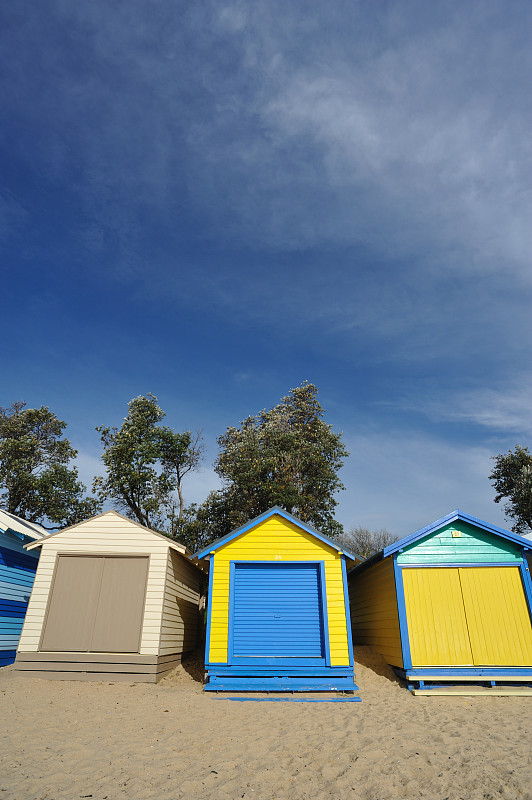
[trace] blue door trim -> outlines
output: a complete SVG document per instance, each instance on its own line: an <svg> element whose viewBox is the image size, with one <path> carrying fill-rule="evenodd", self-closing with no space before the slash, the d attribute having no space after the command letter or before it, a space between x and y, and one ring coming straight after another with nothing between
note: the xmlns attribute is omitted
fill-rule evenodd
<svg viewBox="0 0 532 800"><path fill-rule="evenodd" d="M460 562L422 563L407 563L399 565L401 569L416 569L425 568L429 569L440 568L478 568L505 567L503 568L518 567L522 563L518 558L511 562Z"/></svg>
<svg viewBox="0 0 532 800"><path fill-rule="evenodd" d="M205 663L209 663L210 649L211 628L212 608L212 594L213 586L214 564L214 554L211 554L209 558L209 576L207 602L207 620L206 635L205 658Z"/></svg>
<svg viewBox="0 0 532 800"><path fill-rule="evenodd" d="M229 595L228 618L228 650L227 661L230 666L234 663L233 646L234 648L234 637L233 633L234 625L234 595L235 561L230 561L229 586ZM245 562L236 562L239 563L247 563Z"/></svg>
<svg viewBox="0 0 532 800"><path fill-rule="evenodd" d="M412 667L411 655L409 641L408 623L407 619L403 580L402 575L402 568L397 561L398 553L393 553L393 563L395 580L400 632L401 638L401 643L403 659L403 668L406 670Z"/></svg>
<svg viewBox="0 0 532 800"><path fill-rule="evenodd" d="M349 665L354 667L354 652L352 636L352 632L350 612L349 596L348 589L346 560L345 555L341 556L343 586L345 602L345 611L346 617L347 635L349 659Z"/></svg>
<svg viewBox="0 0 532 800"><path fill-rule="evenodd" d="M523 554L523 561L520 566L520 569L524 592L530 617L532 623L532 580L528 563L524 553Z"/></svg>
<svg viewBox="0 0 532 800"><path fill-rule="evenodd" d="M325 649L325 665L331 667L330 642L329 628L328 621L327 598L325 567L325 561L320 561L318 573L319 579L319 588L318 586L322 618L324 643Z"/></svg>
<svg viewBox="0 0 532 800"><path fill-rule="evenodd" d="M249 666L262 664L276 666L331 666L331 661L326 596L325 561L266 561L235 560L230 562L229 587L228 643L228 666ZM297 567L303 567L311 565L317 568L318 586L324 649L324 656L320 658L260 657L247 658L234 655L234 600L235 568L240 565L248 565L264 567L280 567L284 566Z"/></svg>

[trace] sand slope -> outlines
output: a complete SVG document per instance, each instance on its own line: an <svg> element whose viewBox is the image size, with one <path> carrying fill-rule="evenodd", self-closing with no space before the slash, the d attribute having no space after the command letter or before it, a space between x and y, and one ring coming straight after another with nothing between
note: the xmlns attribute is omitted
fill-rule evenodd
<svg viewBox="0 0 532 800"><path fill-rule="evenodd" d="M532 800L532 698L501 697L412 697L369 648L358 649L357 679L363 703L241 703L201 692L201 665L194 659L157 685L47 681L25 677L10 667L0 670L0 800L57 800L68 798L170 800L199 798L261 800L318 800L336 798L375 800L414 798L445 800L489 800L496 798Z"/></svg>

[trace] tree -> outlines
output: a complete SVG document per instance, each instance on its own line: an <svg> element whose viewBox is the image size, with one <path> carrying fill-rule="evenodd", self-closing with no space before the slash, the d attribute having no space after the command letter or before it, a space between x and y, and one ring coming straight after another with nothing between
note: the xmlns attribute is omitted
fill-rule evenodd
<svg viewBox="0 0 532 800"><path fill-rule="evenodd" d="M342 531L341 525L334 520L335 494L344 488L337 474L348 454L341 437L323 419L324 411L317 399L318 389L312 384L305 382L293 390L273 408L248 417L238 427L230 427L217 440L221 449L215 464L215 470L225 483L223 489L212 493L198 510L198 519L202 519L212 539L221 536L277 504L330 536Z"/></svg>
<svg viewBox="0 0 532 800"><path fill-rule="evenodd" d="M160 430L161 444L161 462L169 477L173 482L178 494L178 501L177 526L182 522L185 507L182 486L183 479L189 472L197 470L202 462L204 447L201 430L193 435L189 430L181 434L175 433L167 427Z"/></svg>
<svg viewBox="0 0 532 800"><path fill-rule="evenodd" d="M4 491L0 498L7 511L31 522L36 522L49 529L55 529L73 524L93 515L101 509L100 503L94 498L85 496L86 488L79 480L76 468L69 465L78 453L62 435L67 423L60 420L49 408L42 406L37 409L26 409L26 403L17 400L9 409L0 407L0 486Z"/></svg>
<svg viewBox="0 0 532 800"><path fill-rule="evenodd" d="M201 549L238 525L233 525L230 519L227 519L228 507L222 492L212 491L201 505L192 504L184 509L182 519L176 522L175 537L181 542L193 553Z"/></svg>
<svg viewBox="0 0 532 800"><path fill-rule="evenodd" d="M502 454L492 457L496 464L489 477L496 492L495 502L498 503L506 497L509 501L505 506L505 514L513 520L512 530L519 534L529 533L532 529L532 455L527 448L516 445L515 450L509 450L507 454Z"/></svg>
<svg viewBox="0 0 532 800"><path fill-rule="evenodd" d="M335 538L340 544L348 550L366 559L399 539L386 529L371 530L363 526L357 526L345 533L339 535Z"/></svg>
<svg viewBox="0 0 532 800"><path fill-rule="evenodd" d="M106 468L106 476L95 478L92 489L98 493L101 500L112 500L131 518L150 528L167 532L174 536L178 533L184 509L182 481L186 474L199 466L202 451L201 434L192 435L189 431L177 433L159 424L165 416L154 395L134 397L128 404L128 413L120 429L101 426L95 428L100 434L104 449L102 460ZM178 503L175 498L174 491L178 492Z"/></svg>

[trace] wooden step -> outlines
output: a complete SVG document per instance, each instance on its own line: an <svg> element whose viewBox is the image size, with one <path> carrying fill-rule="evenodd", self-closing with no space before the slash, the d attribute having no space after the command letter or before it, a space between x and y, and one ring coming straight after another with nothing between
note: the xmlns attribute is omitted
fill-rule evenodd
<svg viewBox="0 0 532 800"><path fill-rule="evenodd" d="M483 696L487 695L496 696L532 696L532 687L522 686L497 686L493 687L471 686L449 686L447 687L440 687L416 689L411 689L412 694L418 696Z"/></svg>

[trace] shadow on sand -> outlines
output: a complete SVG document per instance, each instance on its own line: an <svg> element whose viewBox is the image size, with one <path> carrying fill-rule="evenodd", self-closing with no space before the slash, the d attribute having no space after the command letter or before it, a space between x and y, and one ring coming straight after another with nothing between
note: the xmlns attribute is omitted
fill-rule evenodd
<svg viewBox="0 0 532 800"><path fill-rule="evenodd" d="M403 688L407 684L397 676L392 668L375 649L369 646L355 646L354 650L355 658L355 673L359 666L367 669L382 677L387 678L390 682L394 683Z"/></svg>
<svg viewBox="0 0 532 800"><path fill-rule="evenodd" d="M183 656L181 665L185 672L196 682L203 684L205 668L204 667L204 652L202 648Z"/></svg>

